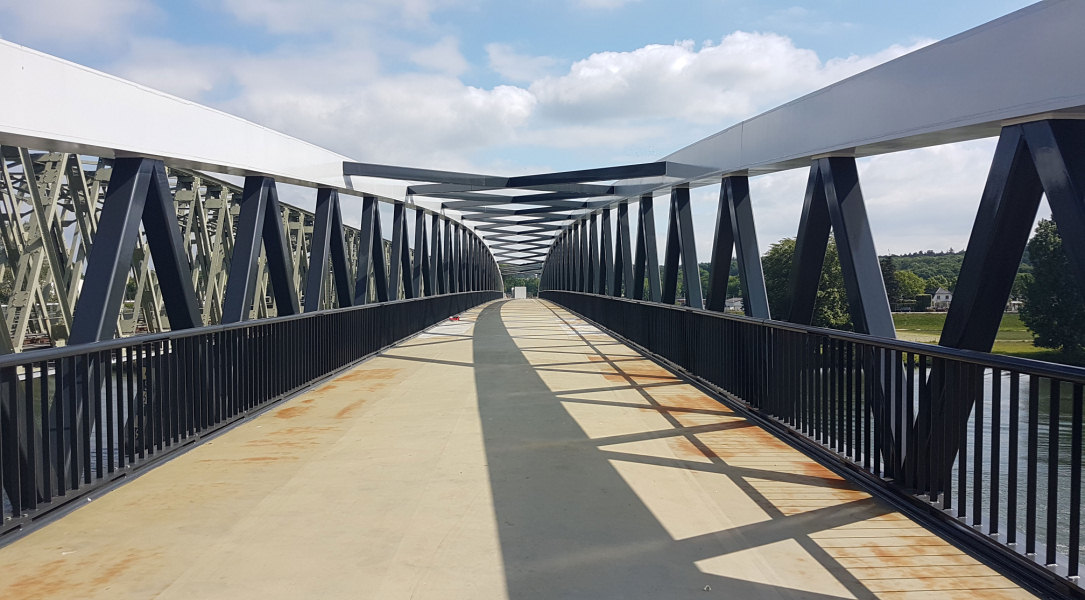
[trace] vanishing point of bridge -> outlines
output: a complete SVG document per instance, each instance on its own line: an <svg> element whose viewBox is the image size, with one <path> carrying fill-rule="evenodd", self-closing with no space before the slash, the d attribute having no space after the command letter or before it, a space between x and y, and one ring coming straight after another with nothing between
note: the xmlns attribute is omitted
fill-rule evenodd
<svg viewBox="0 0 1085 600"><path fill-rule="evenodd" d="M1041 198L1046 196L1077 280L1085 287L1085 149L1084 4L1048 0L884 64L718 133L652 163L510 177L362 163L217 112L0 40L0 76L22 93L5 95L0 128L0 280L12 284L0 342L0 598L284 597L657 598L1085 597L1080 581L1083 369L988 354ZM992 136L999 139L941 341L937 346L896 341L856 167L858 157ZM759 257L749 178L793 168L809 168L786 314L771 314ZM700 286L689 189L720 187L711 272L724 273L736 258L746 316L722 314L726 276ZM810 327L828 236L838 246L855 333ZM504 300L502 274L538 275L541 299ZM299 186L316 199L314 212L290 205ZM656 212L666 219L666 238L656 243ZM60 79L81 94L49 93Z"/></svg>

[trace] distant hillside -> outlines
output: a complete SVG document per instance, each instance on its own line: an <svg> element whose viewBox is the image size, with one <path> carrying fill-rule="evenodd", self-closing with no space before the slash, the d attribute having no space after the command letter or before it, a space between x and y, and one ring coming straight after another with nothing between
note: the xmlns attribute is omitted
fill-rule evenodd
<svg viewBox="0 0 1085 600"><path fill-rule="evenodd" d="M910 254L896 255L889 255L898 271L910 271L925 279L938 276L943 277L951 281L956 281L960 271L965 255L964 251L935 252L930 250ZM1031 272L1032 268L1026 249L1019 272Z"/></svg>

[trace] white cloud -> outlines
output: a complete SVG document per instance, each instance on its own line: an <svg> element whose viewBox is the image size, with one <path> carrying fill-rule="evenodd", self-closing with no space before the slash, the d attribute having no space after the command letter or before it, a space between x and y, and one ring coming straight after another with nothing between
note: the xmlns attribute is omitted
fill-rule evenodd
<svg viewBox="0 0 1085 600"><path fill-rule="evenodd" d="M20 43L45 46L51 48L67 48L89 46L114 46L123 45L133 24L143 19L154 17L159 13L151 4L142 0L111 0L107 2L91 2L75 0L0 0L0 34L7 39L18 39Z"/></svg>
<svg viewBox="0 0 1085 600"><path fill-rule="evenodd" d="M575 63L566 75L538 80L529 88L539 98L541 109L549 116L556 119L599 121L608 119L668 118L697 123L718 123L723 126L839 80L914 49L894 46L874 55L831 60L823 63L812 50L797 48L789 38L774 34L738 32L726 36L719 45L705 44L698 48L690 40L669 45L649 45L630 52L602 52Z"/></svg>
<svg viewBox="0 0 1085 600"><path fill-rule="evenodd" d="M517 53L510 44L490 43L485 46L488 58L489 67L507 80L517 82L530 82L548 75L559 63L558 59L547 56L530 56Z"/></svg>
<svg viewBox="0 0 1085 600"><path fill-rule="evenodd" d="M432 46L420 48L411 53L410 57L412 62L421 67L454 76L458 76L468 70L469 64L460 52L458 39L447 35Z"/></svg>
<svg viewBox="0 0 1085 600"><path fill-rule="evenodd" d="M486 44L487 66L513 84L482 88L465 84L461 77L473 67L461 52L459 39L438 28L401 36L403 28L428 28L432 14L456 0L376 1L330 11L332 0L303 3L293 0L228 0L225 7L243 21L286 35L270 50L255 52L224 45L193 46L167 40L127 37L127 54L107 70L169 92L212 105L364 161L437 168L503 172L536 171L649 161L738 121L925 45L893 46L875 54L824 60L781 34L736 32L717 42L650 45L627 52L599 52L576 62L559 74L559 59L521 54L508 44ZM962 247L967 240L993 147L989 140L882 156L860 161L860 174L876 244L881 252ZM805 168L750 180L761 248L796 232L806 179ZM72 28L72 39L92 39L119 23L134 23L154 16L138 3L121 0L74 19L57 7L62 26ZM699 256L706 261L712 243L718 185L694 191ZM53 31L34 22L17 32L21 40ZM657 199L657 218L665 228L666 198ZM26 22L30 13L19 10L5 22ZM389 72L393 65L406 63L408 71ZM324 31L330 34L308 37L304 34ZM0 7L14 6L9 0L0 0ZM0 34L15 34L2 24Z"/></svg>

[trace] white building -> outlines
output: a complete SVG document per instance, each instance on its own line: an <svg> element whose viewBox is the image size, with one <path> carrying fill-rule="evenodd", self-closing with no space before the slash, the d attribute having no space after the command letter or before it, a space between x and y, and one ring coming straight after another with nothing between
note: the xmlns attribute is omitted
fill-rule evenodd
<svg viewBox="0 0 1085 600"><path fill-rule="evenodd" d="M939 287L933 295L931 306L934 310L947 310L951 304L953 295L949 290Z"/></svg>

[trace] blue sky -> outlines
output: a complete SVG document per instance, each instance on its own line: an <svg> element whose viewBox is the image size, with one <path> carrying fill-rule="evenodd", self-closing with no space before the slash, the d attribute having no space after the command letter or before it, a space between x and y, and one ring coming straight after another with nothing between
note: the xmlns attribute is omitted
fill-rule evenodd
<svg viewBox="0 0 1085 600"><path fill-rule="evenodd" d="M877 2L850 0L810 2L575 0L504 2L481 0L199 0L179 2L37 0L33 2L0 1L0 37L231 112L364 161L513 174L648 161L786 101L931 42L965 30L1029 4L1013 0ZM988 140L862 160L860 170L876 240L881 252L964 247L994 145ZM754 179L753 198L762 247L796 230L805 173L796 171ZM706 187L695 195L702 257L711 244L715 189ZM917 175L926 168L944 173L934 181Z"/></svg>

